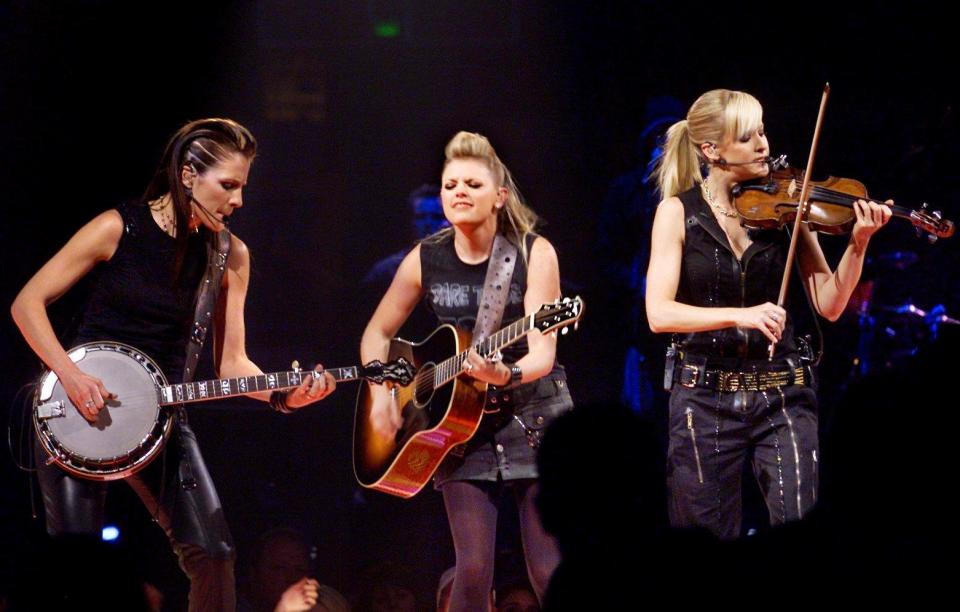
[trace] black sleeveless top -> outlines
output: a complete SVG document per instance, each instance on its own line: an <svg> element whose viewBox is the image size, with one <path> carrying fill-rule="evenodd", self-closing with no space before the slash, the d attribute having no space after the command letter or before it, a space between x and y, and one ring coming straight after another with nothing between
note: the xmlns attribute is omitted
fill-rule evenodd
<svg viewBox="0 0 960 612"><path fill-rule="evenodd" d="M424 299L429 310L434 313L440 323L448 323L458 328L473 332L489 260L476 264L463 263L456 254L452 231L447 230L442 234L425 240L420 244L421 282L425 292ZM523 259L518 251L518 260L515 264L503 317L498 329L524 316L524 296L527 286L527 270ZM528 340L524 337L502 351L505 362L514 363L528 352ZM536 236L532 234L527 237L527 249L529 254Z"/></svg>
<svg viewBox="0 0 960 612"><path fill-rule="evenodd" d="M182 272L175 282L173 273L176 257L176 242L156 224L147 205L129 202L117 209L123 219L124 229L117 249L111 259L98 267L92 291L79 324L74 344L103 340L111 340L128 344L144 352L159 365L169 381L179 382L182 377L187 342L194 315L195 296L206 267L205 231L190 234Z"/></svg>
<svg viewBox="0 0 960 612"><path fill-rule="evenodd" d="M788 232L780 230L750 230L751 244L738 261L726 236L697 186L678 195L684 207L685 231L680 278L676 301L700 307L749 307L768 302L777 303L789 245ZM681 337L682 350L688 354L714 358L767 359L769 342L760 330L731 327L712 331L687 333ZM794 313L788 305L788 316L782 339L777 343L774 358L781 359L798 354L794 332ZM790 282L795 288L800 282L796 276Z"/></svg>

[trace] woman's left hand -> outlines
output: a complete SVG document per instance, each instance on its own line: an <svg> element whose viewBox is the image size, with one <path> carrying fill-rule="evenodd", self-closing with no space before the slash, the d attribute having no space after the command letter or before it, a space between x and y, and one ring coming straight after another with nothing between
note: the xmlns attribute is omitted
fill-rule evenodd
<svg viewBox="0 0 960 612"><path fill-rule="evenodd" d="M484 358L472 347L468 353L463 365L462 371L466 374L480 381L499 386L507 385L510 380L510 369L499 360L494 361Z"/></svg>
<svg viewBox="0 0 960 612"><path fill-rule="evenodd" d="M864 249L872 236L876 232L890 220L892 212L889 206L893 204L893 200L887 200L886 204L879 204L862 200L854 202L854 208L856 215L856 220L851 233L851 239L858 248Z"/></svg>
<svg viewBox="0 0 960 612"><path fill-rule="evenodd" d="M319 401L334 391L336 387L336 382L333 376L328 372L323 371L322 365L317 365L314 371L306 377L301 385L287 395L285 402L288 409L295 410L314 402Z"/></svg>

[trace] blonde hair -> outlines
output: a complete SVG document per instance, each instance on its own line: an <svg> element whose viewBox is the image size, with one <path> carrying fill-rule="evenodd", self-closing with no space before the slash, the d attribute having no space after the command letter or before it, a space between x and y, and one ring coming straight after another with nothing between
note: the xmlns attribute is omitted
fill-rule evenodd
<svg viewBox="0 0 960 612"><path fill-rule="evenodd" d="M703 178L701 166L706 161L700 148L703 143L713 143L718 145L727 137L743 138L760 128L762 120L762 108L758 100L748 93L723 89L715 89L702 94L691 106L685 119L674 124L668 129L662 155L654 171L660 193L663 198L674 196L702 182Z"/></svg>
<svg viewBox="0 0 960 612"><path fill-rule="evenodd" d="M509 170L501 160L488 139L482 134L460 131L446 144L444 168L452 161L458 159L473 159L483 162L489 169L498 187L506 188L507 196L503 206L499 210L497 216L497 231L512 241L520 251L525 263L530 259L525 239L535 231L539 220L538 216L525 202ZM451 231L447 229L440 233Z"/></svg>

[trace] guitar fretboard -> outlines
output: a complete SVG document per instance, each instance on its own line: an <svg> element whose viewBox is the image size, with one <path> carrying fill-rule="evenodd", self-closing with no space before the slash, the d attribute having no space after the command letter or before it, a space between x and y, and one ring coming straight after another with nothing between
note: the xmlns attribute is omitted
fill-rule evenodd
<svg viewBox="0 0 960 612"><path fill-rule="evenodd" d="M299 386L307 376L311 374L311 370L303 371L294 370L243 377L221 379L169 385L158 388L159 404L163 405L185 403L234 396L263 391L283 390ZM359 379L360 374L359 367L352 367L325 369L339 382Z"/></svg>
<svg viewBox="0 0 960 612"><path fill-rule="evenodd" d="M520 319L496 332L478 344L473 346L479 354L486 357L514 343L534 328L536 312ZM433 383L436 388L454 379L461 371L469 351L464 351L437 364L433 375L434 379Z"/></svg>

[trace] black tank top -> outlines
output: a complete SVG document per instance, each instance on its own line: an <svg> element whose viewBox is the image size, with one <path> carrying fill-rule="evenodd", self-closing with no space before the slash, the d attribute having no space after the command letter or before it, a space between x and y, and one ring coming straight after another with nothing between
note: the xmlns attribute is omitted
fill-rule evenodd
<svg viewBox="0 0 960 612"><path fill-rule="evenodd" d="M751 244L738 261L726 236L703 197L699 186L678 195L684 207L685 231L680 278L676 301L700 307L749 307L768 302L777 303L789 243L786 230L750 230ZM713 331L689 333L682 336L682 347L685 353L716 358L767 359L769 342L760 330L731 327ZM794 311L789 308L782 341L777 343L774 358L781 359L798 354L794 334ZM794 271L791 286L797 288L799 281Z"/></svg>
<svg viewBox="0 0 960 612"><path fill-rule="evenodd" d="M123 219L124 229L117 249L110 260L100 265L73 344L103 340L111 340L128 344L144 352L158 363L169 381L179 381L182 377L187 342L193 320L195 296L206 266L205 231L190 234L182 271L177 280L173 278L177 243L156 224L147 205L131 202L117 209Z"/></svg>
<svg viewBox="0 0 960 612"><path fill-rule="evenodd" d="M473 332L489 260L476 264L463 263L456 254L452 231L447 230L440 234L424 241L420 244L421 282L425 292L425 303L441 324L447 323L464 330ZM519 260L515 264L507 301L500 328L524 316L524 296L527 286L527 270L522 256L518 253ZM511 363L516 361L528 352L528 344L525 337L503 350L504 360ZM529 254L536 236L531 234L527 238L527 249Z"/></svg>

